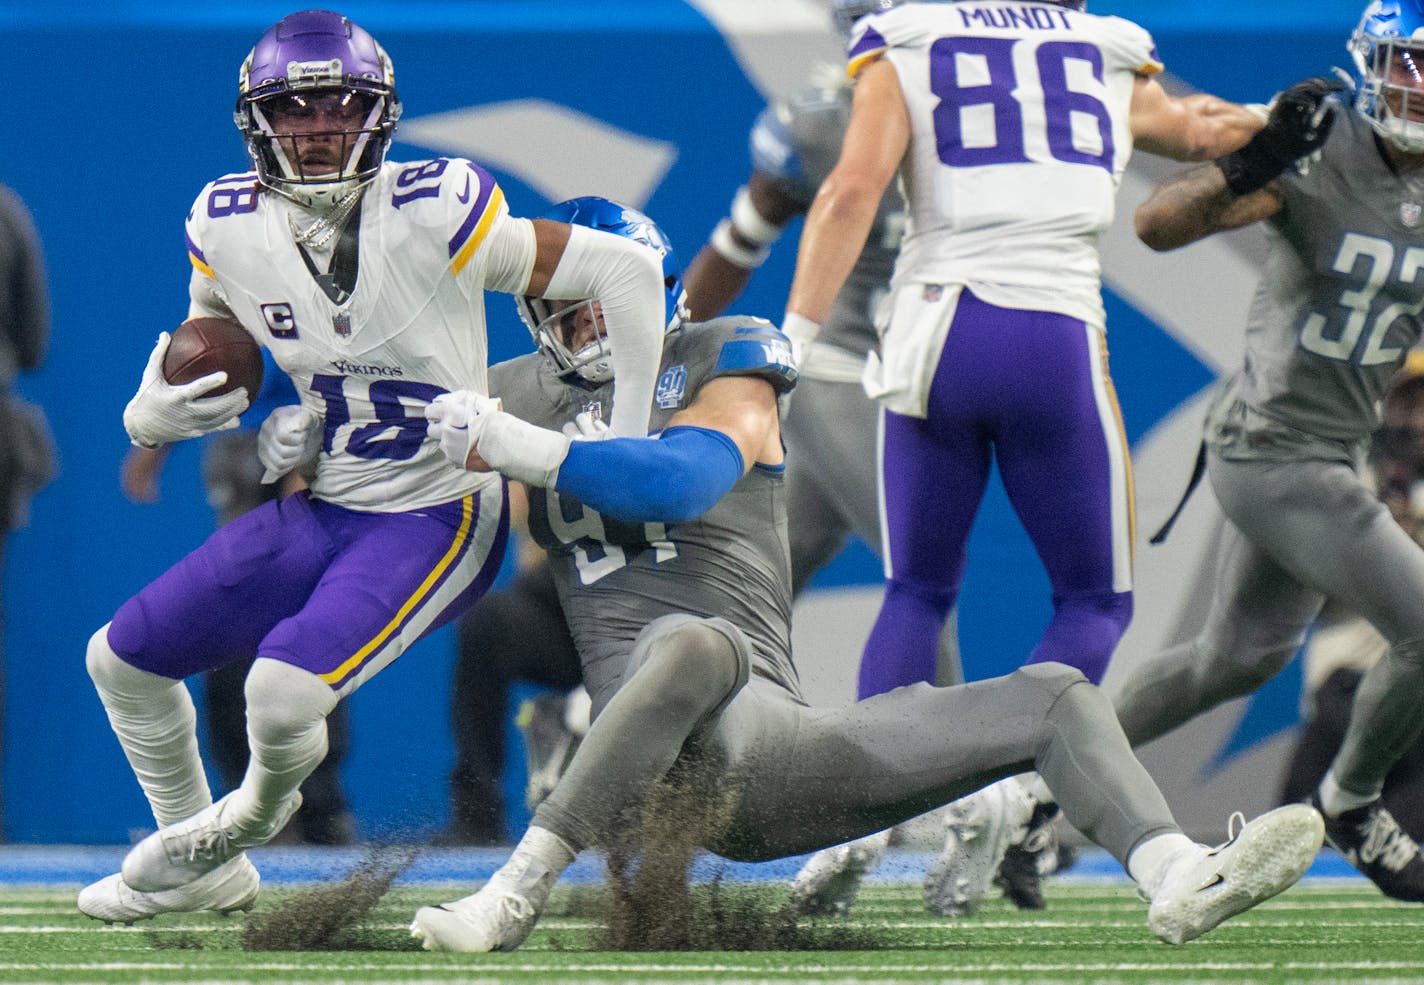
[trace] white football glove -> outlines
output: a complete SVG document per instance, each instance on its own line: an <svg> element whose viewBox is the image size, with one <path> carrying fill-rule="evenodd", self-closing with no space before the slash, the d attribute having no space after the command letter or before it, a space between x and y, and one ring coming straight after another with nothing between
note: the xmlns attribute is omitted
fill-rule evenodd
<svg viewBox="0 0 1424 985"><path fill-rule="evenodd" d="M261 480L261 484L271 484L287 473L315 459L320 452L322 441L322 418L311 409L297 404L275 408L264 421L259 430L257 452L259 460L265 470Z"/></svg>
<svg viewBox="0 0 1424 985"><path fill-rule="evenodd" d="M503 411L500 400L470 391L455 391L439 395L425 408L428 436L437 441L444 456L459 468L469 468L471 452L475 452L489 467L526 484L552 487L570 441L565 435L530 424Z"/></svg>
<svg viewBox="0 0 1424 985"><path fill-rule="evenodd" d="M584 410L577 414L573 422L564 423L562 430L564 435L574 441L593 441L606 440L615 436L610 426L602 419L599 410Z"/></svg>
<svg viewBox="0 0 1424 985"><path fill-rule="evenodd" d="M813 342L819 333L821 325L797 313L785 312L781 326L781 331L790 340L792 359L797 369L801 369L804 365L809 345Z"/></svg>
<svg viewBox="0 0 1424 985"><path fill-rule="evenodd" d="M245 388L238 388L224 395L204 396L227 382L227 373L220 371L179 386L170 385L163 377L162 364L171 340L170 334L165 332L160 335L147 363L138 391L125 408L123 416L124 426L134 445L151 448L178 440L238 427L238 417L249 405L249 396Z"/></svg>
<svg viewBox="0 0 1424 985"><path fill-rule="evenodd" d="M462 469L468 468L470 453L476 449L476 442L481 431L487 423L488 415L500 410L500 400L470 391L460 390L439 394L425 407L424 414L428 422L427 435L438 442L442 454L453 464Z"/></svg>

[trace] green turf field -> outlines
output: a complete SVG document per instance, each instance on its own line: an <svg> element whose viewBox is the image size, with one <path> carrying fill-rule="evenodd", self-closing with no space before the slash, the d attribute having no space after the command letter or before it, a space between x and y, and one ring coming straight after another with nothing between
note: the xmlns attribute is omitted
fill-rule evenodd
<svg viewBox="0 0 1424 985"><path fill-rule="evenodd" d="M996 900L970 920L931 919L920 906L918 885L867 885L852 918L820 920L809 926L810 943L830 949L794 951L607 952L590 949L599 927L588 892L557 892L549 913L522 950L505 955L445 955L414 950L404 928L415 907L453 895L440 887L398 888L384 897L341 950L251 951L244 948L245 927L289 901L297 890L267 889L252 916L173 915L130 927L105 927L84 919L73 907L73 891L0 887L0 982L298 982L727 983L731 982L944 983L1289 983L1424 982L1424 907L1387 903L1372 887L1354 881L1347 885L1302 885L1181 948L1159 944L1145 928L1145 907L1127 884L1050 884L1048 911L1024 914Z"/></svg>

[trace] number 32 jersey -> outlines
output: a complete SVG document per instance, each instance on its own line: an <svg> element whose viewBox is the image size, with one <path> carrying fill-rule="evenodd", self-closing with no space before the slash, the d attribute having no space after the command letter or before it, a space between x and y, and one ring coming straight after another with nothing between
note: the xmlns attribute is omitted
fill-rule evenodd
<svg viewBox="0 0 1424 985"><path fill-rule="evenodd" d="M312 494L356 511L407 511L456 500L500 478L452 468L426 434L425 405L441 392L462 388L485 392L488 354L483 290L518 291L526 288L535 250L529 221L511 217L498 184L487 172L463 159L440 159L406 163L388 162L364 191L355 253L356 277L349 294L319 280L334 260L350 264L349 245L300 250L292 231L309 228L315 217L279 195L261 188L254 173L228 175L204 187L186 221L187 246L192 267L190 315L230 315L239 321L295 383L303 404L322 416L324 431Z"/></svg>
<svg viewBox="0 0 1424 985"><path fill-rule="evenodd" d="M1331 132L1319 155L1307 159L1280 177L1281 208L1267 221L1268 258L1248 314L1244 367L1222 387L1208 420L1208 442L1225 457L1281 460L1315 456L1353 462L1380 421L1380 402L1391 380L1424 329L1424 191L1408 174L1398 175L1387 162L1369 121L1353 108L1340 106Z"/></svg>
<svg viewBox="0 0 1424 985"><path fill-rule="evenodd" d="M1133 148L1128 116L1136 78L1163 70L1149 33L1127 20L1071 11L1048 3L909 4L860 20L850 41L848 70L853 77L879 57L895 67L909 114L912 140L900 174L910 209L893 284L967 284L986 301L1003 307L1060 312L1099 326L1104 325L1097 237L1113 220L1116 190Z"/></svg>

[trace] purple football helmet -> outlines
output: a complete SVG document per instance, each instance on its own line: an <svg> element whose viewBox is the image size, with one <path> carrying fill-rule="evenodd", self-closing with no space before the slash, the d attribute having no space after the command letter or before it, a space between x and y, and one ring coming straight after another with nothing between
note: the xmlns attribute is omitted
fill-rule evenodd
<svg viewBox="0 0 1424 985"><path fill-rule="evenodd" d="M401 112L391 60L370 34L337 12L307 9L284 17L261 37L240 68L239 94L234 115L262 184L306 207L327 209L374 178L383 163ZM339 138L338 155L323 167L303 166L300 143L315 138ZM280 132L272 124L276 116L288 122ZM328 121L318 128L316 120Z"/></svg>

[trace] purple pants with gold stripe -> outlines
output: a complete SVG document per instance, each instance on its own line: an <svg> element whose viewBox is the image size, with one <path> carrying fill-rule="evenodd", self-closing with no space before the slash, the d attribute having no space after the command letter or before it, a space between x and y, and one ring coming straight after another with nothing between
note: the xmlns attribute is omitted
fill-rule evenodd
<svg viewBox="0 0 1424 985"><path fill-rule="evenodd" d="M937 637L963 581L968 537L995 460L1012 506L1034 544L1052 585L1054 616L1027 662L1058 661L1078 668L1096 684L1131 617L1133 518L1130 459L1100 331L1062 314L1001 308L983 302L966 289L962 291L931 387L926 419L884 412L881 472L887 582L883 604L864 651L858 686L861 698L935 677Z"/></svg>
<svg viewBox="0 0 1424 985"><path fill-rule="evenodd" d="M507 540L508 518L501 483L494 483L464 499L405 513L358 512L311 498L305 491L259 507L228 524L123 605L111 621L107 640L121 659L143 670L177 679L220 666L242 652L280 660L317 674L343 697L401 655L415 641L459 615L487 590L498 570Z"/></svg>

